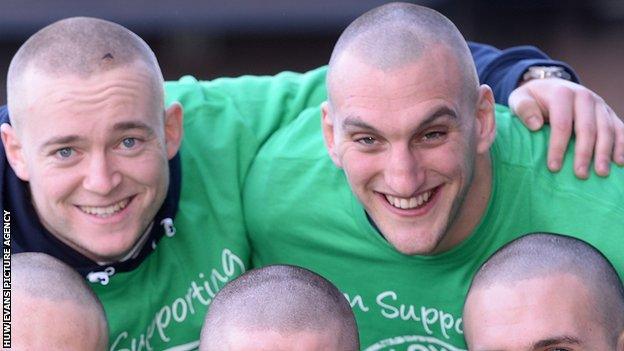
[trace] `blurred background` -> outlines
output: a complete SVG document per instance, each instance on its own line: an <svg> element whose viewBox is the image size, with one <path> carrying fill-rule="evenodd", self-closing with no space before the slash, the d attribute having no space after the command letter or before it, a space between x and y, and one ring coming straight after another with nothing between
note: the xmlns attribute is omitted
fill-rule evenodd
<svg viewBox="0 0 624 351"><path fill-rule="evenodd" d="M333 45L343 29L355 18L367 10L387 2L375 0L318 0L314 1L280 0L233 0L225 1L203 0L138 0L117 1L53 0L0 0L0 105L6 102L6 74L11 57L25 40L38 29L58 19L79 15L100 17L122 24L144 38L157 54L166 80L176 79L185 74L191 74L201 79L248 74L274 74L283 70L304 71L327 63ZM502 48L517 45L530 44L538 46L553 58L566 61L576 69L584 84L600 94L620 116L624 116L624 89L618 84L624 84L624 0L531 1L527 0L431 0L412 2L435 8L454 21L467 39L483 42Z"/></svg>

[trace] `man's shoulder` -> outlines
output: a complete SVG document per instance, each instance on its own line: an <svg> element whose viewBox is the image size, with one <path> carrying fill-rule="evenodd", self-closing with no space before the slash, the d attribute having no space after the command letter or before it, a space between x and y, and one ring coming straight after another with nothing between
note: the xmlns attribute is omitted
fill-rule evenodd
<svg viewBox="0 0 624 351"><path fill-rule="evenodd" d="M557 172L551 172L547 167L547 157L550 135L550 128L547 124L541 130L533 132L527 129L517 117L513 115L507 107L497 106L496 111L497 135L491 151L495 173L499 172L499 176L518 179L529 177L532 188L540 188L554 192L562 192L573 193L577 196L599 197L604 201L611 203L624 197L624 168L612 164L610 176L606 177L599 177L593 170L593 165L588 179L584 180L577 178L574 173L574 155L575 141L572 137L564 156L564 160L561 170Z"/></svg>
<svg viewBox="0 0 624 351"><path fill-rule="evenodd" d="M496 105L495 111L496 119L496 137L491 150L492 156L499 164L503 164L530 168L537 164L546 165L546 155L550 130L548 125L544 126L541 130L533 132L524 126L519 118L513 114L508 107L501 105Z"/></svg>
<svg viewBox="0 0 624 351"><path fill-rule="evenodd" d="M279 160L303 160L312 161L329 159L324 144L321 128L321 114L320 105L303 110L296 119L291 122L286 126L277 131L262 147L258 154L258 158L268 157L272 159L276 158Z"/></svg>
<svg viewBox="0 0 624 351"><path fill-rule="evenodd" d="M327 67L323 66L303 73L288 71L284 71L274 75L244 75L236 77L220 77L209 80L200 80L190 75L184 76L177 80L165 82L166 101L170 102L193 98L208 101L214 95L218 97L229 97L241 102L253 102L259 99L265 101L274 91L278 97L288 93L288 91L297 92L304 86L308 88L310 94L324 95L324 85Z"/></svg>

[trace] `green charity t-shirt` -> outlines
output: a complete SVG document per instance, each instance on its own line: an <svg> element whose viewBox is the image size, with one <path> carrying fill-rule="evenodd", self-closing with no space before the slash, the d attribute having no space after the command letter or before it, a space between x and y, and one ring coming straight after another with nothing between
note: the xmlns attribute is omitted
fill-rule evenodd
<svg viewBox="0 0 624 351"><path fill-rule="evenodd" d="M350 190L344 172L333 164L324 146L320 125L320 109L310 108L287 127L275 133L260 151L248 175L243 194L244 212L252 251L252 266L285 263L306 267L328 278L339 287L351 304L359 326L362 350L463 350L465 346L461 312L465 296L473 274L494 251L511 240L529 232L544 231L573 235L594 245L612 261L620 275L624 276L624 168L614 166L608 179L592 174L588 180L578 180L573 173L573 147L569 148L563 168L559 173L550 173L546 166L546 155L549 133L548 127L538 132L530 132L505 107L496 106L497 136L491 150L493 181L492 194L485 214L472 234L459 245L444 253L430 256L404 255L395 250L370 223L362 206Z"/></svg>
<svg viewBox="0 0 624 351"><path fill-rule="evenodd" d="M175 235L163 237L153 252L133 271L114 274L107 285L91 284L105 308L110 327L110 350L191 350L197 348L201 329L207 306L218 290L249 267L250 250L246 236L242 213L241 194L243 183L252 161L258 150L273 132L299 115L306 107L319 105L325 98L325 68L303 74L283 73L273 77L255 77L223 78L203 83L189 76L165 85L167 104L178 100L184 108L184 136L180 151L182 176L179 208L174 221Z"/></svg>

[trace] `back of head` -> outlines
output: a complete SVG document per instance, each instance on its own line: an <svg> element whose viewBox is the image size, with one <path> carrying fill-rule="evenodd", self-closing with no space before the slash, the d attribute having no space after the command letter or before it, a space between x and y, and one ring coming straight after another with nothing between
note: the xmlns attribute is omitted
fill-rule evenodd
<svg viewBox="0 0 624 351"><path fill-rule="evenodd" d="M234 333L262 333L273 332L280 335L289 335L306 332L321 334L332 334L327 336L339 350L359 350L359 343L356 322L348 302L334 285L322 277L308 270L298 267L286 265L275 265L249 271L227 285L216 295L209 308L202 330L200 350L227 350ZM277 349L272 344L271 349Z"/></svg>
<svg viewBox="0 0 624 351"><path fill-rule="evenodd" d="M387 4L373 9L360 16L345 29L334 48L330 59L327 83L331 102L332 84L339 66L339 62L343 55L354 56L373 67L386 71L406 66L415 62L426 52L436 46L443 46L451 50L455 56L466 84L476 89L478 81L473 60L467 45L462 35L451 21L434 10L414 4L397 2ZM441 64L448 65L453 63L447 62L441 62Z"/></svg>
<svg viewBox="0 0 624 351"><path fill-rule="evenodd" d="M463 315L479 311L466 311L469 304L478 291L497 285L511 286L517 282L546 277L568 275L576 277L588 290L600 324L611 338L610 342L616 343L619 335L624 329L624 288L616 271L609 261L596 249L590 245L578 239L562 235L541 233L533 233L515 240L498 250L478 271L473 280L469 290ZM465 329L480 327L468 325L465 318Z"/></svg>
<svg viewBox="0 0 624 351"><path fill-rule="evenodd" d="M20 253L12 256L12 294L13 308L12 321L13 335L12 346L17 349L76 350L106 350L108 342L108 326L103 308L97 297L78 273L57 259L41 253Z"/></svg>
<svg viewBox="0 0 624 351"><path fill-rule="evenodd" d="M138 36L122 26L105 20L85 17L75 17L58 21L43 28L29 38L20 48L13 58L9 67L7 79L7 98L9 110L11 116L17 115L20 109L23 95L27 93L29 87L26 73L34 69L38 75L43 74L52 78L61 78L68 75L86 78L99 73L139 63L143 65L140 67L149 73L153 82L156 96L163 96L162 75L155 56L147 44Z"/></svg>

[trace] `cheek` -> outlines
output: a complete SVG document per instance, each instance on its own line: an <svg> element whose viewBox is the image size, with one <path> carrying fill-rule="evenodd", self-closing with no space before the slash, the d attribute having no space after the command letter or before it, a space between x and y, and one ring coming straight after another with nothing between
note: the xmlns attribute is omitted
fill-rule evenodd
<svg viewBox="0 0 624 351"><path fill-rule="evenodd" d="M474 152L472 152L462 143L449 143L434 149L428 150L431 152L422 153L422 161L425 168L432 170L440 174L448 176L461 176L468 172L474 162Z"/></svg>
<svg viewBox="0 0 624 351"><path fill-rule="evenodd" d="M168 162L165 154L161 152L152 152L138 159L130 158L120 160L119 166L125 176L139 183L149 187L163 187L168 178Z"/></svg>
<svg viewBox="0 0 624 351"><path fill-rule="evenodd" d="M349 152L345 152L342 156L342 160L343 168L352 187L361 187L365 186L383 171L384 159L381 155L374 155L358 152L350 149Z"/></svg>
<svg viewBox="0 0 624 351"><path fill-rule="evenodd" d="M80 171L74 168L62 169L40 167L35 169L31 168L29 182L32 195L36 203L40 204L44 202L55 202L63 200L70 196L74 191L80 187L81 180L80 175Z"/></svg>

